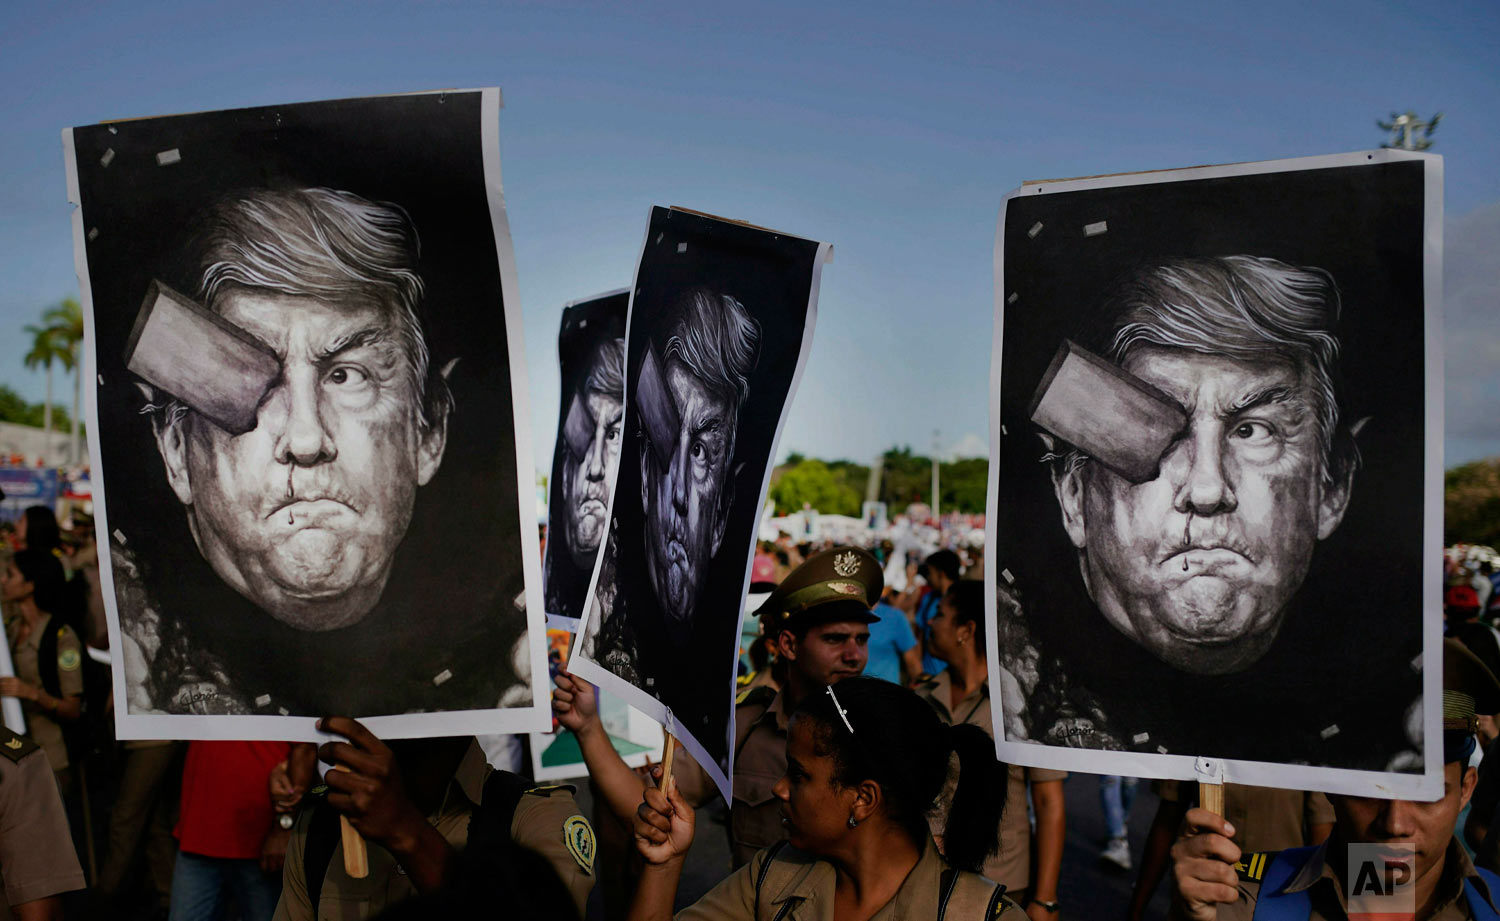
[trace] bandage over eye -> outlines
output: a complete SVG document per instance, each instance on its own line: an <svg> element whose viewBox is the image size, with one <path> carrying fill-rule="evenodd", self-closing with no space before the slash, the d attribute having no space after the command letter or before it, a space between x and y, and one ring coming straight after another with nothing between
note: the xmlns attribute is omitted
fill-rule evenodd
<svg viewBox="0 0 1500 921"><path fill-rule="evenodd" d="M127 369L160 390L171 395L234 436L255 429L260 402L282 373L279 357L249 333L156 280L152 281L125 346L124 358Z"/></svg>
<svg viewBox="0 0 1500 921"><path fill-rule="evenodd" d="M636 406L641 416L646 435L650 441L663 468L670 467L673 451L681 431L681 417L674 397L666 382L653 350L648 347L642 363L635 395Z"/></svg>
<svg viewBox="0 0 1500 921"><path fill-rule="evenodd" d="M595 431L595 418L580 395L574 394L564 425L564 439L570 451L575 458L581 459L587 457Z"/></svg>
<svg viewBox="0 0 1500 921"><path fill-rule="evenodd" d="M1136 484L1156 478L1163 454L1187 427L1187 415L1182 406L1163 392L1069 340L1064 340L1038 385L1029 414L1033 422Z"/></svg>

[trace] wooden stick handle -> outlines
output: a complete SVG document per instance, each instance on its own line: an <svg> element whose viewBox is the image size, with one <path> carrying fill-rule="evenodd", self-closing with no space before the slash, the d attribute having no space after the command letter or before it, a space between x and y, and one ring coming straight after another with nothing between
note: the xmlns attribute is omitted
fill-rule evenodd
<svg viewBox="0 0 1500 921"><path fill-rule="evenodd" d="M662 774L659 789L666 789L672 777L673 767L673 758L676 747L676 738L670 733L665 733L665 742L662 760Z"/></svg>
<svg viewBox="0 0 1500 921"><path fill-rule="evenodd" d="M352 879L362 879L368 876L369 870L367 846L365 841L350 823L347 817L340 815L340 823L345 873Z"/></svg>
<svg viewBox="0 0 1500 921"><path fill-rule="evenodd" d="M368 853L366 843L345 815L340 815L340 826L344 868L346 875L353 879L362 879L367 877L369 873ZM342 765L334 765L335 770L348 771L349 769Z"/></svg>
<svg viewBox="0 0 1500 921"><path fill-rule="evenodd" d="M1210 783L1199 781L1199 799L1200 807L1222 818L1224 814L1224 785L1220 783Z"/></svg>

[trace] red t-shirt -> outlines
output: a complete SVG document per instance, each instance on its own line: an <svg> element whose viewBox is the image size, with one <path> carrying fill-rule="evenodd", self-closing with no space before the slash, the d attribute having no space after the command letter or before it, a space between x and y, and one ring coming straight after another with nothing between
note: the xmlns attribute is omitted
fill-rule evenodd
<svg viewBox="0 0 1500 921"><path fill-rule="evenodd" d="M259 741L191 741L186 757L182 781L180 818L174 831L183 852L210 857L258 860L264 838L274 822L268 786L271 768L288 757L290 743Z"/></svg>

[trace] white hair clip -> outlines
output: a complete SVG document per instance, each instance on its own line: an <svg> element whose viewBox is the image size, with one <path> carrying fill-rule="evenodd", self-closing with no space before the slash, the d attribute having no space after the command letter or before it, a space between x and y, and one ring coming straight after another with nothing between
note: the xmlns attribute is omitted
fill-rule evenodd
<svg viewBox="0 0 1500 921"><path fill-rule="evenodd" d="M844 724L852 736L854 733L853 727L850 723L847 712L839 703L832 685L828 685L825 689L833 702L836 711Z"/></svg>

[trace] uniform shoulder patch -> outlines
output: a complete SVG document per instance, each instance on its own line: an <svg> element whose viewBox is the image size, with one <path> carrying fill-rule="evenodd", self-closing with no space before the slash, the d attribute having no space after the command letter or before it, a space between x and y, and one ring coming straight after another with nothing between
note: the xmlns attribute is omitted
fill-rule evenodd
<svg viewBox="0 0 1500 921"><path fill-rule="evenodd" d="M63 671L75 671L79 669L81 665L81 656L79 650L75 648L67 648L59 651L57 661L58 668Z"/></svg>
<svg viewBox="0 0 1500 921"><path fill-rule="evenodd" d="M592 875L596 851L596 841L591 825L583 816L575 814L564 821L562 830L565 845L569 853L585 874Z"/></svg>
<svg viewBox="0 0 1500 921"><path fill-rule="evenodd" d="M767 685L761 685L744 691L736 698L736 706L749 706L758 705L769 706L777 693L775 689Z"/></svg>
<svg viewBox="0 0 1500 921"><path fill-rule="evenodd" d="M1276 857L1279 852L1257 852L1243 855L1241 861L1234 863L1233 867L1238 875L1245 880L1255 882L1261 881L1270 862Z"/></svg>
<svg viewBox="0 0 1500 921"><path fill-rule="evenodd" d="M39 746L30 738L18 734L0 724L0 754L14 762L18 762L31 753L39 750Z"/></svg>

